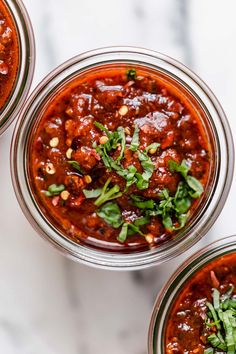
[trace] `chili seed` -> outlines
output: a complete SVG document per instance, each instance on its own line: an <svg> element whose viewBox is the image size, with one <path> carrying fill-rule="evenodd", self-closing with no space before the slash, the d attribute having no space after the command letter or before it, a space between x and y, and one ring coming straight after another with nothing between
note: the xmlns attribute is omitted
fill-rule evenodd
<svg viewBox="0 0 236 354"><path fill-rule="evenodd" d="M149 151L150 154L155 154L157 150L157 148L151 148Z"/></svg>
<svg viewBox="0 0 236 354"><path fill-rule="evenodd" d="M60 195L63 200L65 201L69 198L70 194L67 190L63 190L65 191L62 191Z"/></svg>
<svg viewBox="0 0 236 354"><path fill-rule="evenodd" d="M70 147L66 152L66 157L69 159L71 159L72 153L73 151Z"/></svg>
<svg viewBox="0 0 236 354"><path fill-rule="evenodd" d="M106 143L109 139L107 136L102 136L102 138L101 136L99 140L100 144L102 144L102 145Z"/></svg>
<svg viewBox="0 0 236 354"><path fill-rule="evenodd" d="M84 178L85 182L88 184L92 182L92 179L90 175L85 175Z"/></svg>
<svg viewBox="0 0 236 354"><path fill-rule="evenodd" d="M49 162L50 163L47 163L46 167L46 171L47 173L53 175L51 174L55 174L56 170L53 164Z"/></svg>
<svg viewBox="0 0 236 354"><path fill-rule="evenodd" d="M122 116L126 115L128 112L128 107L126 105L122 105L124 106L121 106L119 110L119 114Z"/></svg>
<svg viewBox="0 0 236 354"><path fill-rule="evenodd" d="M146 234L145 237L146 241L150 244L154 242L154 236L150 233Z"/></svg>
<svg viewBox="0 0 236 354"><path fill-rule="evenodd" d="M129 128L127 127L125 127L124 130L127 135L131 135L131 132Z"/></svg>
<svg viewBox="0 0 236 354"><path fill-rule="evenodd" d="M59 143L59 138L57 137L55 137L51 139L49 143L49 145L53 148L57 147Z"/></svg>
<svg viewBox="0 0 236 354"><path fill-rule="evenodd" d="M140 110L140 107L136 107L136 109L135 114L138 115Z"/></svg>

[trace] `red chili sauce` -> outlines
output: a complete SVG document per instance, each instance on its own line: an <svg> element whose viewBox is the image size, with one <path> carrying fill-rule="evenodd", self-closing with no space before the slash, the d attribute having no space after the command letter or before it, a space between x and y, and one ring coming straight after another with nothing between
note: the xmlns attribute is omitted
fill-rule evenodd
<svg viewBox="0 0 236 354"><path fill-rule="evenodd" d="M6 7L3 1L0 1L0 108L1 110L4 106L12 91L15 81L17 73L19 62L19 52L18 39L16 30L14 22L11 15L9 11Z"/></svg>
<svg viewBox="0 0 236 354"><path fill-rule="evenodd" d="M148 249L171 239L192 215L193 211L200 202L209 179L212 156L210 141L202 119L201 113L178 85L143 67L131 68L120 66L92 71L79 77L54 96L44 110L32 139L29 167L34 194L38 203L51 222L73 241L85 243L108 250L122 251ZM189 178L198 184L192 190ZM185 165L180 168L185 177L177 171L180 164ZM169 161L176 162L171 168ZM201 193L195 192L198 188L202 189ZM177 203L174 198L178 194Z"/></svg>
<svg viewBox="0 0 236 354"><path fill-rule="evenodd" d="M225 294L231 286L236 286L236 252L214 260L202 269L197 272L184 286L181 290L171 309L168 317L165 338L165 353L170 354L178 354L187 353L192 354L196 353L203 354L205 350L211 346L207 339L212 333L217 333L216 326L205 326L208 309L206 305L207 301L212 302L212 291L215 287L221 294ZM226 351L218 349L213 349L217 352L225 353ZM225 332L221 324L221 333ZM234 298L235 288L231 294Z"/></svg>

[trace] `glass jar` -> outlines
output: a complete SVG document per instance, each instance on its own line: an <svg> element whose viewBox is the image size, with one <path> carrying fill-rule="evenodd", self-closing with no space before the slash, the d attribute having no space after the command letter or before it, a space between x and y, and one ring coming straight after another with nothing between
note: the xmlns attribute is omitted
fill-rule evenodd
<svg viewBox="0 0 236 354"><path fill-rule="evenodd" d="M215 259L225 255L236 251L236 235L225 238L223 238L205 247L197 252L183 263L170 278L167 283L161 291L155 303L152 314L149 328L148 341L148 354L165 354L164 342L166 326L169 312L174 301L187 281L199 270Z"/></svg>
<svg viewBox="0 0 236 354"><path fill-rule="evenodd" d="M18 200L25 214L29 221L39 234L49 241L63 253L73 259L93 266L111 269L136 269L146 267L166 261L182 253L198 241L207 232L214 222L222 209L228 194L232 180L234 159L233 141L228 123L222 108L211 91L198 77L182 64L162 54L144 49L129 47L112 47L91 51L77 56L58 67L43 80L31 95L18 118L12 142L11 158L12 180ZM42 211L35 198L31 188L27 163L30 152L29 146L32 135L38 123L39 116L43 111L49 101L67 84L81 74L95 68L99 71L105 65L125 65L132 66L142 66L154 71L159 75L165 76L192 97L206 118L204 123L207 128L208 134L214 148L214 161L209 184L202 202L185 228L172 240L156 248L136 253L120 253L97 250L71 241L55 227Z"/></svg>
<svg viewBox="0 0 236 354"><path fill-rule="evenodd" d="M15 81L9 97L0 111L0 135L4 132L18 114L22 105L26 98L30 88L32 81L34 71L35 57L35 45L32 27L28 14L21 0L2 0L12 18L17 33L19 50L19 61Z"/></svg>

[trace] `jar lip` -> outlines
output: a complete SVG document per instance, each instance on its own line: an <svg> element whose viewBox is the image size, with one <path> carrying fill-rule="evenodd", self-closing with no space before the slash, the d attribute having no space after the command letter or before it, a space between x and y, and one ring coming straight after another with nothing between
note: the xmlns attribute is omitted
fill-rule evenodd
<svg viewBox="0 0 236 354"><path fill-rule="evenodd" d="M28 13L22 0L4 0L4 2L13 19L18 37L19 51L19 63L16 75L15 82L9 97L2 109L0 116L0 136L6 130L19 113L25 100L29 92L34 74L35 64L35 39L32 24Z"/></svg>
<svg viewBox="0 0 236 354"><path fill-rule="evenodd" d="M223 206L228 194L233 176L234 156L232 136L226 117L218 101L210 90L195 74L182 64L175 60L162 54L146 49L135 47L107 47L86 52L76 56L63 63L46 76L31 94L23 108L16 124L12 140L11 153L11 171L13 184L18 201L24 213L39 234L50 242L63 253L77 261L101 268L121 270L130 270L143 268L160 263L176 256L194 244L205 234L215 221ZM32 199L27 183L27 178L24 166L24 156L31 122L34 116L29 114L39 108L45 95L52 92L72 74L78 73L91 65L95 66L110 62L124 62L135 62L147 66L152 64L156 69L160 67L176 68L182 75L192 83L196 83L196 87L208 103L217 121L217 134L221 134L221 145L219 149L221 156L221 172L215 187L215 197L206 204L205 208L209 215L202 216L196 223L195 230L190 230L185 238L173 246L169 242L161 254L160 248L137 253L124 254L107 252L101 250L97 251L75 243L64 237L47 222L40 212L39 208Z"/></svg>
<svg viewBox="0 0 236 354"><path fill-rule="evenodd" d="M163 327L165 321L162 317L163 313L162 312L169 308L168 304L166 303L169 298L169 293L170 289L174 288L174 293L171 300L174 301L175 296L184 284L201 268L208 264L210 261L223 255L235 252L236 239L236 235L231 235L219 239L213 242L197 251L180 264L178 268L174 271L160 291L156 298L153 308L149 325L148 334L148 354L161 354L163 350L159 347L159 343L164 341L162 333Z"/></svg>

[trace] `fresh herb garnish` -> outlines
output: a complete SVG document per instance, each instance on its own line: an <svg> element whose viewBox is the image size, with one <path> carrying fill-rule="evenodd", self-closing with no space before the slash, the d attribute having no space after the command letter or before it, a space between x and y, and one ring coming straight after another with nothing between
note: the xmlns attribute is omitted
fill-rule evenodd
<svg viewBox="0 0 236 354"><path fill-rule="evenodd" d="M150 219L146 217L142 217L137 219L132 223L123 223L122 228L117 238L118 240L118 241L122 242L122 243L126 241L127 237L132 235L136 233L138 233L142 236L146 236L145 235L140 229L140 226L142 226L148 223L149 223Z"/></svg>
<svg viewBox="0 0 236 354"><path fill-rule="evenodd" d="M44 192L47 197L56 196L60 194L61 192L65 190L65 186L62 184L56 185L58 184L51 184L48 188L48 190Z"/></svg>
<svg viewBox="0 0 236 354"><path fill-rule="evenodd" d="M189 195L189 191L186 185L182 180L181 182L179 182L175 195L174 200L173 198L173 203L177 212L180 214L182 214L186 213L189 209L191 205L191 198Z"/></svg>
<svg viewBox="0 0 236 354"><path fill-rule="evenodd" d="M188 185L190 188L189 193L191 196L191 197L195 199L200 197L204 190L202 185L200 181L198 181L195 177L191 176L187 176L186 181Z"/></svg>
<svg viewBox="0 0 236 354"><path fill-rule="evenodd" d="M137 76L136 71L136 69L132 68L133 69L128 69L126 73L127 79L130 80L135 80Z"/></svg>
<svg viewBox="0 0 236 354"><path fill-rule="evenodd" d="M159 196L159 200L154 200L150 199L146 200L136 195L131 196L132 204L143 211L143 216L146 220L153 216L160 216L164 227L170 232L178 230L184 227L188 218L188 212L192 203L192 199L197 198L202 194L203 190L202 184L194 177L188 174L190 167L185 159L179 165L177 162L170 160L169 163L170 170L181 174L183 180L179 182L176 192L174 196L169 195L169 191L166 189L161 192ZM137 154L138 158L143 169L142 173L137 171L137 168L133 165L124 168L121 164L126 146L126 138L124 129L120 127L115 131L111 133L108 129L99 122L93 123L107 135L108 139L105 143L95 147L101 157L106 168L110 171L114 170L117 174L126 180L126 187L124 193L134 182L139 190L146 190L149 186L150 180L156 167L148 154L154 154L160 145L159 143L153 143L149 145L143 150L139 150L139 127L135 125L133 136L129 149ZM95 205L99 206L110 200L120 197L122 194L118 185L116 185L109 189L107 188L111 180L108 180L101 191L86 194L93 197L94 193L100 193L98 198L95 202ZM128 236L137 232L142 234L138 226L134 223L126 225L124 221L121 235L117 238L122 241ZM120 153L116 160L109 154L112 150L116 150L120 146Z"/></svg>
<svg viewBox="0 0 236 354"><path fill-rule="evenodd" d="M79 171L81 174L84 174L84 172L80 165L77 161L67 161L68 164L72 165L72 167Z"/></svg>
<svg viewBox="0 0 236 354"><path fill-rule="evenodd" d="M170 196L169 191L165 188L159 195L159 201L151 199L146 200L142 197L137 195L131 195L132 204L142 210L144 214L144 217L149 218L153 216L160 216L164 227L170 232L182 229L186 224L189 215L188 212L191 206L193 197L196 198L193 192L193 190L187 182L188 178L189 167L185 161L183 160L180 166L175 162L170 161L171 169L179 173L183 176L184 180L179 182L176 192L174 196ZM135 167L130 165L128 169L123 169L111 158L107 155L104 155L108 158L109 164L117 173L127 180L126 187L128 187L135 182L137 187L140 189L144 189L148 187L150 178L154 170L154 166L146 151L138 151L138 156L144 171L142 174L137 172ZM116 198L120 196L119 189L114 187L107 192L106 190L107 186L105 184L105 198L101 195L95 203L101 204L108 200ZM131 231L135 231L135 226L129 226L134 224L129 224L128 228L124 227L122 234L122 239L124 234L124 230L127 230L127 236ZM106 199L107 197L111 199Z"/></svg>
<svg viewBox="0 0 236 354"><path fill-rule="evenodd" d="M138 195L132 194L131 197L132 201L132 205L133 205L139 208L140 209L149 209L153 210L155 206L155 204L154 200L150 199L146 200L142 200L144 199Z"/></svg>
<svg viewBox="0 0 236 354"><path fill-rule="evenodd" d="M159 201L151 199L146 200L142 197L138 195L132 194L131 197L132 201L131 204L141 209L145 212L145 217L157 216L161 216L163 225L168 231L175 231L180 229L184 227L186 223L188 216L188 211L191 206L191 196L181 199L186 193L184 187L183 182L179 182L179 185L176 192L175 196L171 197L167 189L163 189L159 196L160 200ZM177 226L173 224L173 217L179 222Z"/></svg>
<svg viewBox="0 0 236 354"><path fill-rule="evenodd" d="M147 152L148 154L149 150L155 150L161 145L158 143L153 143L149 145L145 148L145 152Z"/></svg>
<svg viewBox="0 0 236 354"><path fill-rule="evenodd" d="M182 160L181 164L179 164L175 161L173 160L169 160L169 166L171 171L173 172L177 171L175 172L181 173L181 175L185 178L186 178L190 168L186 160Z"/></svg>
<svg viewBox="0 0 236 354"><path fill-rule="evenodd" d="M93 203L97 206L99 206L110 200L115 199L123 195L122 194L120 191L120 187L118 185L114 185L112 188L108 189L111 179L109 178L106 182L101 191L100 195L96 201Z"/></svg>
<svg viewBox="0 0 236 354"><path fill-rule="evenodd" d="M138 173L136 173L136 178L137 176L138 181L136 184L139 189L141 190L146 189L149 187L149 180L151 177L155 168L155 166L152 162L150 158L145 151L140 151L139 149L138 153L138 157L144 170L144 171L142 174Z"/></svg>
<svg viewBox="0 0 236 354"><path fill-rule="evenodd" d="M124 243L126 240L128 233L128 228L129 224L127 223L123 223L121 230L117 238L119 242L120 241L122 243Z"/></svg>
<svg viewBox="0 0 236 354"><path fill-rule="evenodd" d="M95 121L94 124L96 127L105 132L109 139L110 137L110 136L113 134L109 132L109 131L104 125L97 121Z"/></svg>
<svg viewBox="0 0 236 354"><path fill-rule="evenodd" d="M221 350L230 354L236 354L236 312L235 308L236 304L236 299L232 295L233 289L232 285L228 291L224 294L220 296L220 292L214 288L212 293L213 301L212 303L206 302L209 312L207 312L207 318L205 322L206 327L210 328L215 327L216 331L208 336L207 339L211 347L204 350L204 354L216 353Z"/></svg>
<svg viewBox="0 0 236 354"><path fill-rule="evenodd" d="M188 175L189 170L190 168L186 160L183 160L180 165L176 162L172 160L170 160L169 163L170 170L173 172L179 172L182 176L189 187L190 188L188 192L191 197L195 199L200 197L203 192L203 187L200 181L198 181L195 177Z"/></svg>
<svg viewBox="0 0 236 354"><path fill-rule="evenodd" d="M131 143L129 149L132 151L137 151L137 150L139 146L139 129L138 125L135 125L135 127Z"/></svg>
<svg viewBox="0 0 236 354"><path fill-rule="evenodd" d="M204 354L214 354L214 349L212 348L208 348L204 350Z"/></svg>
<svg viewBox="0 0 236 354"><path fill-rule="evenodd" d="M148 223L149 223L150 219L147 217L141 217L135 220L134 223L126 223L122 217L121 211L117 203L113 201L114 202L109 202L105 204L99 209L97 211L97 215L103 219L104 221L110 225L115 228L119 228L122 225L121 230L117 238L117 240L123 243L125 242L127 237L136 233L138 233L143 236L145 236L145 235L140 229L140 227Z"/></svg>
<svg viewBox="0 0 236 354"><path fill-rule="evenodd" d="M140 190L147 189L149 186L149 181L155 168L155 166L148 155L148 150L155 147L159 146L159 143L154 143L149 146L144 151L138 150L139 144L139 130L136 124L130 147L129 146L130 150L139 152L138 153L139 162L140 161L144 171L143 173L139 173L133 165L130 166L126 169L121 166L120 163L124 155L125 145L126 147L126 141L124 129L120 127L113 133L108 132L107 130L101 123L95 122L94 124L100 129L106 132L109 139L105 144L102 144L96 147L96 150L102 158L105 167L111 171L112 169L116 171L116 173L126 179L127 182L126 185L127 188L135 182L137 186ZM119 143L121 147L120 153L116 161L108 154L112 149L116 149L118 146Z"/></svg>
<svg viewBox="0 0 236 354"><path fill-rule="evenodd" d="M110 167L109 163L109 159L108 152L109 152L116 149L120 144L121 148L120 153L116 161L119 165L123 157L126 144L126 139L124 129L123 127L118 127L118 129L112 133L103 125L95 120L94 124L96 127L105 132L108 138L108 141L104 144L100 145L96 148L97 152L101 155L104 163L106 167Z"/></svg>
<svg viewBox="0 0 236 354"><path fill-rule="evenodd" d="M97 211L97 215L102 218L106 222L110 225L115 228L119 228L123 223L123 221L121 211L119 207L116 202L109 202L105 204Z"/></svg>
<svg viewBox="0 0 236 354"><path fill-rule="evenodd" d="M119 138L119 139L121 143L121 147L120 154L116 160L117 163L121 163L120 162L124 155L124 152L126 144L126 139L124 129L123 127L118 127L117 131Z"/></svg>
<svg viewBox="0 0 236 354"><path fill-rule="evenodd" d="M128 167L126 171L127 171L127 172L125 176L126 182L126 188L129 188L135 181L135 175L137 171L136 167L132 165L128 166Z"/></svg>
<svg viewBox="0 0 236 354"><path fill-rule="evenodd" d="M95 189L89 190L83 189L83 192L86 198L88 199L92 198L96 198L101 195L102 191L102 188L97 188L99 189Z"/></svg>

